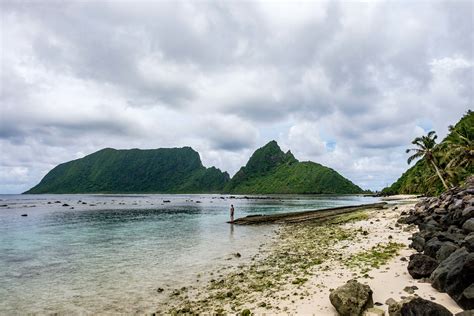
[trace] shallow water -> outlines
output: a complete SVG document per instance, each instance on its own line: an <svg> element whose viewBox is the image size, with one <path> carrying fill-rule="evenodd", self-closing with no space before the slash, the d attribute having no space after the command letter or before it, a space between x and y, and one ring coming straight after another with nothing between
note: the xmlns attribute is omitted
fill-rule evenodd
<svg viewBox="0 0 474 316"><path fill-rule="evenodd" d="M195 283L199 273L204 275L221 268L248 262L261 244L266 242L274 235L275 226L237 226L227 224L230 203L235 205L236 218L252 214L270 214L376 202L376 198L356 196L274 196L270 199L257 199L216 195L0 195L0 314L37 312L41 313L54 312L76 313L133 312L155 311L165 295L157 293L156 288L172 289ZM231 255L236 252L242 253L242 258L236 259Z"/></svg>

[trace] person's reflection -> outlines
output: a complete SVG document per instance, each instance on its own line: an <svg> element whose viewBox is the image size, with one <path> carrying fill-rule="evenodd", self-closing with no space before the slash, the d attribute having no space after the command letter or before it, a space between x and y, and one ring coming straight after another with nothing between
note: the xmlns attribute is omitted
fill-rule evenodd
<svg viewBox="0 0 474 316"><path fill-rule="evenodd" d="M234 237L234 224L231 223L230 226L230 238L233 239Z"/></svg>

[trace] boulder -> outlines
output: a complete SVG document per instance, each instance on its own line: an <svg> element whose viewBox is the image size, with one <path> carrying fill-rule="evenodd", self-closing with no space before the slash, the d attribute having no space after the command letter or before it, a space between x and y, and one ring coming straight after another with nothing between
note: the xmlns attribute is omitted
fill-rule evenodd
<svg viewBox="0 0 474 316"><path fill-rule="evenodd" d="M468 287L472 285L474 278L474 253L469 253L463 265L458 267L453 267L449 273L448 272L446 291L459 305L465 309L468 307L463 304L467 302L461 302L460 300L463 293ZM469 298L472 294L473 287L466 293ZM470 308L474 307L471 300Z"/></svg>
<svg viewBox="0 0 474 316"><path fill-rule="evenodd" d="M419 217L419 216L413 214L403 218L401 218L397 221L400 223L409 224L419 224L421 221Z"/></svg>
<svg viewBox="0 0 474 316"><path fill-rule="evenodd" d="M432 286L442 292L447 292L461 307L466 308L472 304L472 300L468 299L471 297L473 288L471 288L472 282L474 279L474 253L470 253L464 248L460 248L449 256L448 258L444 260L432 274L430 278L432 282ZM467 289L466 293L463 292Z"/></svg>
<svg viewBox="0 0 474 316"><path fill-rule="evenodd" d="M474 284L472 284L466 288L458 298L457 302L462 308L467 309L474 309ZM474 316L474 312L473 315Z"/></svg>
<svg viewBox="0 0 474 316"><path fill-rule="evenodd" d="M426 242L424 249L424 254L432 258L436 258L436 254L443 244L437 237L434 237Z"/></svg>
<svg viewBox="0 0 474 316"><path fill-rule="evenodd" d="M438 261L426 255L422 254L414 254L410 256L410 261L407 268L409 273L414 279L418 279L430 276L432 272L436 269L438 265Z"/></svg>
<svg viewBox="0 0 474 316"><path fill-rule="evenodd" d="M438 232L438 233L433 236L435 236L441 241L451 241L451 242L459 244L464 238L466 236L461 232L460 228L458 232Z"/></svg>
<svg viewBox="0 0 474 316"><path fill-rule="evenodd" d="M462 246L466 247L469 252L474 252L474 233L470 233L464 240L463 239Z"/></svg>
<svg viewBox="0 0 474 316"><path fill-rule="evenodd" d="M449 242L444 242L437 252L436 253L436 258L438 262L441 262L447 258L455 251L458 249L459 249L459 247L453 243L448 241Z"/></svg>
<svg viewBox="0 0 474 316"><path fill-rule="evenodd" d="M415 298L412 296L410 296L398 302L391 298L385 302L389 305L388 311L389 315L390 316L401 316L401 310L402 306L410 301Z"/></svg>
<svg viewBox="0 0 474 316"><path fill-rule="evenodd" d="M401 310L401 315L404 316L452 316L452 313L442 305L417 297L402 305Z"/></svg>
<svg viewBox="0 0 474 316"><path fill-rule="evenodd" d="M447 278L450 271L455 267L462 267L467 257L468 253L465 248L460 248L452 254L442 262L440 264L433 272L430 279L434 288L441 292L446 292L447 282Z"/></svg>
<svg viewBox="0 0 474 316"><path fill-rule="evenodd" d="M471 218L464 222L463 226L462 224L462 229L467 233L469 233L474 232L474 218Z"/></svg>
<svg viewBox="0 0 474 316"><path fill-rule="evenodd" d="M410 248L411 247L419 252L423 252L425 244L425 239L419 235L414 235L412 239L412 243L410 244Z"/></svg>
<svg viewBox="0 0 474 316"><path fill-rule="evenodd" d="M466 207L463 211L462 209L460 216L461 214L461 222L464 222L470 219L474 218L474 206L468 206L470 207Z"/></svg>
<svg viewBox="0 0 474 316"><path fill-rule="evenodd" d="M349 280L347 283L339 287L331 292L329 297L331 303L337 311L341 316L349 316L362 315L365 310L373 306L372 291L368 285L364 285L355 280Z"/></svg>

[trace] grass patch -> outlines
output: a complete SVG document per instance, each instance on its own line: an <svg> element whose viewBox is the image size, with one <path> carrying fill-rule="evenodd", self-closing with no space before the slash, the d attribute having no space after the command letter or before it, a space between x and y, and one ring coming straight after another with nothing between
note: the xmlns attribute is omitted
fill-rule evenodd
<svg viewBox="0 0 474 316"><path fill-rule="evenodd" d="M367 211L361 210L362 211L358 211L346 214L342 214L335 217L326 221L326 224L340 224L357 221L366 220L369 218Z"/></svg>
<svg viewBox="0 0 474 316"><path fill-rule="evenodd" d="M370 249L369 250L357 253L351 256L345 261L345 265L350 268L355 269L359 269L362 273L366 273L374 268L378 268L383 265L387 263L390 259L397 255L401 249L405 247L405 245L400 243L390 242L386 244L380 243Z"/></svg>

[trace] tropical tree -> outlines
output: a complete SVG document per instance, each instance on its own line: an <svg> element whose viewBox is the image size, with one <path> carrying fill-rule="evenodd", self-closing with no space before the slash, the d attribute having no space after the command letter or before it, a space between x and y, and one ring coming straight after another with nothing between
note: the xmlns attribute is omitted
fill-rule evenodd
<svg viewBox="0 0 474 316"><path fill-rule="evenodd" d="M441 173L437 164L437 160L435 156L433 151L436 145L436 141L437 137L436 133L434 131L430 131L427 135L415 138L412 142L412 144L417 146L417 148L408 148L405 153L414 152L414 154L408 158L408 165L414 160L418 158L422 158L426 160L435 170L437 175L441 181L445 189L449 189L449 188Z"/></svg>
<svg viewBox="0 0 474 316"><path fill-rule="evenodd" d="M448 167L457 167L464 168L469 166L473 164L474 160L474 127L462 126L457 129L450 125L449 129L453 136L453 138L445 141L447 155L450 159L448 163Z"/></svg>

